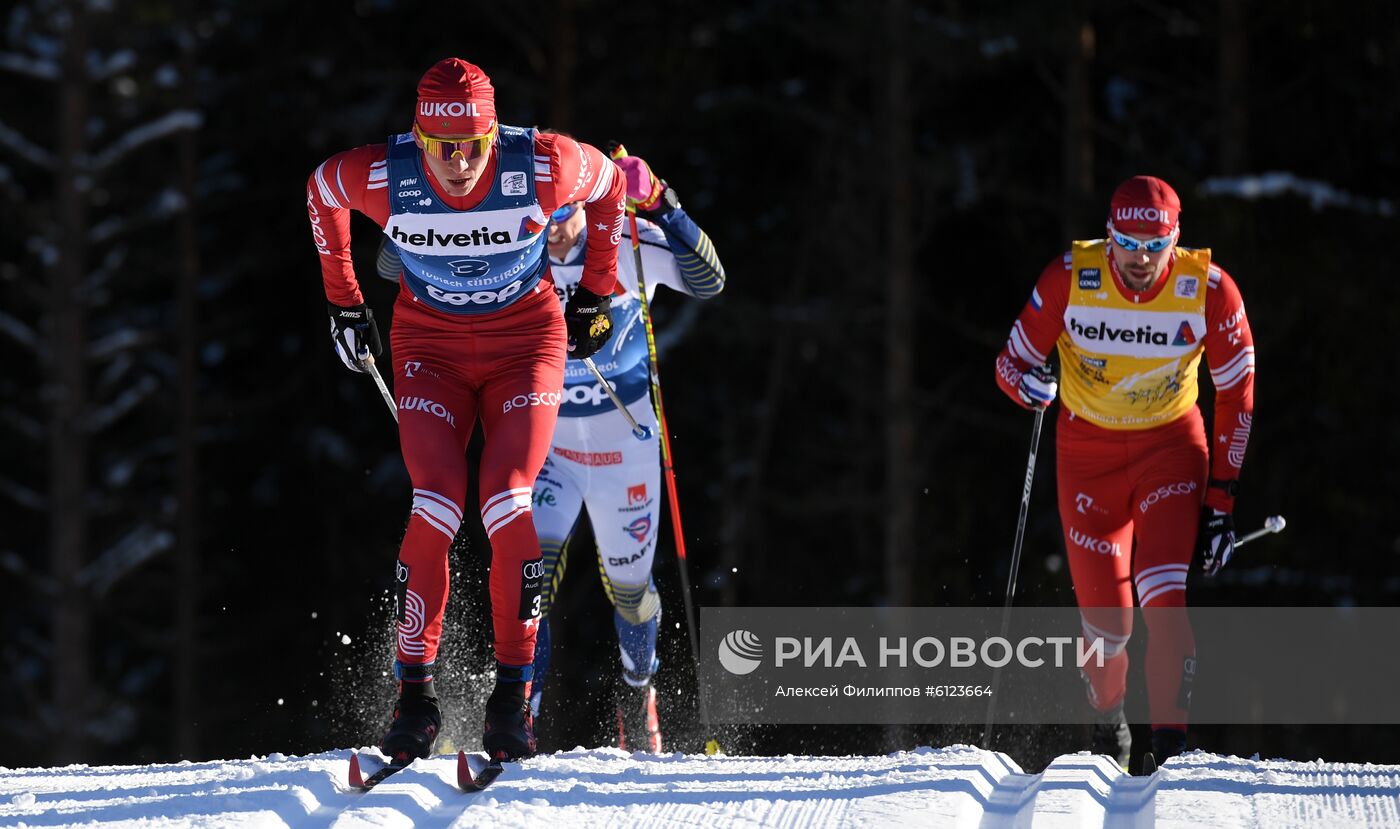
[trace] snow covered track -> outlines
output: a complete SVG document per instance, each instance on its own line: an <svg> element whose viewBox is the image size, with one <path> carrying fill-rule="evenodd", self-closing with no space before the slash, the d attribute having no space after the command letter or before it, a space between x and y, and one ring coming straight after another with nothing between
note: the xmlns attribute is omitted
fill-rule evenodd
<svg viewBox="0 0 1400 829"><path fill-rule="evenodd" d="M1041 774L1025 774L1006 756L965 746L870 757L723 757L630 755L611 749L565 752L506 766L506 773L486 792L468 795L455 787L456 756L419 761L367 793L350 790L345 782L349 750L306 756L143 767L0 769L0 826L204 827L523 827L553 829L564 826L913 826L992 827L1301 826L1400 826L1400 767L1248 760L1195 753L1174 760L1152 778L1127 778L1105 758L1083 754L1062 756Z"/></svg>

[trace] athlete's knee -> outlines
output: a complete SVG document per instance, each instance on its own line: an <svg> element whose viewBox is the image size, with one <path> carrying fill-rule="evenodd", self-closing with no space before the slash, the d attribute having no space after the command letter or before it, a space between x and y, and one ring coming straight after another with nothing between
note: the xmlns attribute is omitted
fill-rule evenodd
<svg viewBox="0 0 1400 829"><path fill-rule="evenodd" d="M449 543L455 538L462 521L462 507L461 500L431 489L414 487L411 517L416 517L425 522L428 526L444 535Z"/></svg>
<svg viewBox="0 0 1400 829"><path fill-rule="evenodd" d="M1189 563L1171 563L1146 568L1139 572L1134 579L1140 606L1144 608L1155 607L1181 607L1185 605L1185 595L1187 576L1189 568Z"/></svg>
<svg viewBox="0 0 1400 829"><path fill-rule="evenodd" d="M531 487L527 484L505 488L483 497L481 505L481 516L488 538L494 537L497 532L525 518L528 524L532 506Z"/></svg>
<svg viewBox="0 0 1400 829"><path fill-rule="evenodd" d="M626 584L611 582L608 594L616 610L628 624L636 625L648 622L659 614L661 607L659 597L650 578L647 582L640 584Z"/></svg>
<svg viewBox="0 0 1400 829"><path fill-rule="evenodd" d="M1081 609L1081 619L1082 631L1089 647L1096 647L1098 641L1102 640L1102 653L1104 659L1113 659L1123 652L1131 636L1131 610L1127 611L1126 619L1116 619L1112 617L1116 611L1101 608L1093 620Z"/></svg>

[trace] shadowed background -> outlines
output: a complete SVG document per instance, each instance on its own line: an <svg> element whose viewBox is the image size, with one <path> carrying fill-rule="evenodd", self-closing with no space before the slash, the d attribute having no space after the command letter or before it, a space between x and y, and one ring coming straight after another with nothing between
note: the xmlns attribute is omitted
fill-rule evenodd
<svg viewBox="0 0 1400 829"><path fill-rule="evenodd" d="M311 751L377 741L390 715L390 577L408 506L408 483L389 416L368 379L346 372L332 352L302 193L308 174L328 155L408 128L418 76L439 57L461 55L491 74L503 123L561 128L597 146L618 138L668 180L715 243L730 278L724 294L703 305L661 292L655 313L695 600L700 605L1001 605L1032 419L996 391L992 362L1041 268L1077 239L1100 236L1112 187L1134 173L1161 175L1182 194L1184 245L1207 247L1240 284L1257 343L1257 415L1235 520L1242 532L1281 512L1289 530L1244 550L1215 582L1192 581L1191 602L1218 605L1390 605L1400 593L1394 386L1389 377L1400 296L1394 277L1400 36L1394 4L1304 2L826 3L609 4L555 0L522 10L379 0L343 4L16 1L0 19L0 343L0 570L4 577L0 765L133 762ZM540 733L544 750L605 741L607 693L618 669L610 616L583 533L553 611L556 651ZM450 737L477 740L487 652L484 576L489 552L478 527L465 527L455 546L446 689ZM1400 763L1395 728L1195 728L1192 747L1268 756ZM920 743L975 742L981 729L849 727L735 729L720 736L729 751L869 753ZM663 721L677 749L695 751L700 739L669 521L661 522L657 574L663 597ZM1046 429L1030 515L1017 604L1072 604L1053 494L1053 429ZM996 744L1030 769L1080 745L1084 735L1068 727L1007 730ZM356 217L354 254L369 303L389 327L395 287L372 275L378 228Z"/></svg>

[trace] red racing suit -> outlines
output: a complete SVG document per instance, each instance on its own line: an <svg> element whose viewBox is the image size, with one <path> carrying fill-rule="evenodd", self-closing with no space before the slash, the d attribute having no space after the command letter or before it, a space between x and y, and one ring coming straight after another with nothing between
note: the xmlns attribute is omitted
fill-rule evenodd
<svg viewBox="0 0 1400 829"><path fill-rule="evenodd" d="M1125 286L1103 241L1083 242L1045 268L996 362L997 383L1012 400L1023 405L1016 389L1025 370L1044 363L1052 346L1059 350L1061 401L1056 446L1058 501L1073 585L1087 636L1106 639L1107 664L1086 669L1090 702L1104 712L1123 700L1135 591L1149 628L1146 671L1153 726L1185 729L1195 662L1195 640L1184 611L1187 574L1195 547L1202 503L1230 513L1252 422L1254 347L1240 294L1232 278L1210 259L1210 251L1177 248L1162 276L1144 293ZM1197 400L1197 365L1204 352L1216 389L1213 439L1208 445Z"/></svg>
<svg viewBox="0 0 1400 829"><path fill-rule="evenodd" d="M531 514L531 489L549 449L562 392L566 342L564 320L547 271L535 283L520 292L449 293L404 275L395 308L391 338L401 449L413 486L412 510L397 565L399 599L397 671L403 679L430 680L439 644L448 588L448 549L461 523L467 488L466 445L479 415L486 442L480 466L481 515L492 549L490 588L496 657L500 664L530 666L538 623L542 557ZM598 149L555 134L530 134L505 126L473 191L460 199L445 194L426 163L411 181L390 174L392 158L403 158L405 135L391 157L388 144L369 145L335 154L316 169L308 181L307 202L327 299L338 306L353 306L363 301L350 255L350 212L355 209L374 220L398 244L472 244L472 234L461 214L511 195L516 215L530 216L501 238L511 245L531 244L557 206L581 200L590 225L604 230L589 234L582 284L601 296L614 292L625 178ZM458 230L414 235L396 225L425 219L400 207L405 196L440 201L428 218L443 227L456 220ZM463 279L439 283L471 285L488 264L484 259L449 260ZM517 142L511 156L501 155L507 129ZM470 257L486 237L476 234L476 247L456 255ZM482 310L483 296L496 305Z"/></svg>

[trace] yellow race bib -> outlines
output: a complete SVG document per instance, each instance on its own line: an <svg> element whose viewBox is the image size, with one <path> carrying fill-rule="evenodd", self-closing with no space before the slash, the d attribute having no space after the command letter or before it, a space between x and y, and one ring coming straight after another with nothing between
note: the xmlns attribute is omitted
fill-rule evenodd
<svg viewBox="0 0 1400 829"><path fill-rule="evenodd" d="M1177 248L1172 268L1162 277L1167 282L1159 294L1147 303L1135 303L1120 293L1111 274L1104 240L1073 242L1070 293L1064 317L1065 328L1057 343L1061 361L1061 394L1063 404L1076 415L1104 428L1126 430L1151 428L1179 418L1195 404L1198 394L1197 372L1206 331L1205 306L1210 250Z"/></svg>

